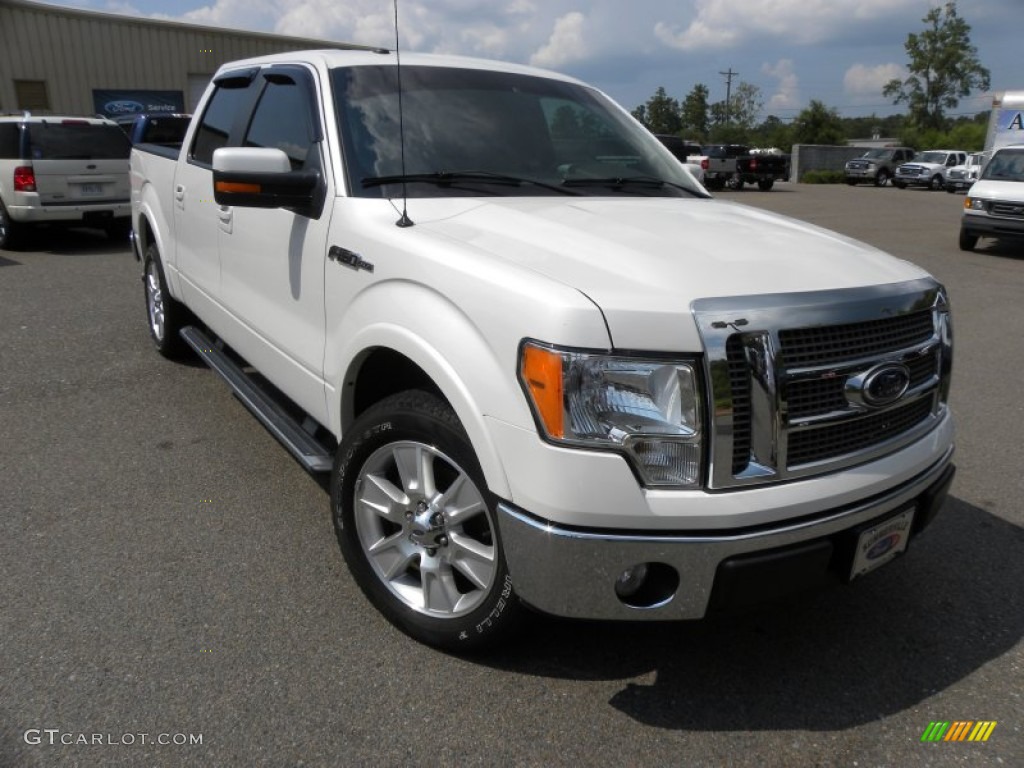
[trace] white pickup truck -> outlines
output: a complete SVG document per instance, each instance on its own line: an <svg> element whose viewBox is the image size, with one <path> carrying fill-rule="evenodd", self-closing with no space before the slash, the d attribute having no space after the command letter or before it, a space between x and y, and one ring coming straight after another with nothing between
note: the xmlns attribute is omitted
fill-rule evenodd
<svg viewBox="0 0 1024 768"><path fill-rule="evenodd" d="M392 51L322 51L278 55L228 64L214 76L179 151L139 144L131 154L134 243L142 267L149 329L159 352L174 357L188 343L307 469L330 474L332 518L346 563L365 594L390 621L415 638L450 650L475 648L509 635L528 607L555 615L594 619L694 619L822 584L852 580L899 555L940 509L952 479L953 425L948 405L952 331L946 290L920 268L834 233L711 197L658 140L600 92L570 78L526 67L450 57L404 55L399 74Z"/></svg>

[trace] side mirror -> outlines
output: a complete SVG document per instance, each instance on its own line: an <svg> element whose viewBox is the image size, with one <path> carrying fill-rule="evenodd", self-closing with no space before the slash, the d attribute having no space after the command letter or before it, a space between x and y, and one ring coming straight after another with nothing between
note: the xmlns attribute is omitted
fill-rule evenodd
<svg viewBox="0 0 1024 768"><path fill-rule="evenodd" d="M294 171L286 154L281 149L271 148L230 147L216 149L213 154L213 178L214 198L219 205L261 208L288 208L302 214L317 217L322 209L322 193L320 189L320 172L313 170Z"/></svg>

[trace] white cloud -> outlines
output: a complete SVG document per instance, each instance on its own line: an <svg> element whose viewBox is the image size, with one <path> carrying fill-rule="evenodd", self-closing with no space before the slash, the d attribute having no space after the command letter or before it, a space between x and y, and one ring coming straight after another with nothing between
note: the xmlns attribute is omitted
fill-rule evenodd
<svg viewBox="0 0 1024 768"><path fill-rule="evenodd" d="M766 103L765 108L768 113L801 108L803 103L800 96L799 79L794 69L793 61L789 59L780 59L774 64L764 63L761 68L762 73L778 80L778 84Z"/></svg>
<svg viewBox="0 0 1024 768"><path fill-rule="evenodd" d="M695 15L687 22L658 21L654 27L654 36L666 46L685 51L711 50L731 47L748 42L761 43L773 38L791 45L816 44L844 34L851 23L868 22L883 18L897 17L907 9L921 7L921 0L694 0Z"/></svg>
<svg viewBox="0 0 1024 768"><path fill-rule="evenodd" d="M584 38L585 18L582 13L575 11L558 18L555 22L554 28L548 42L535 52L530 58L530 65L553 68L561 66L568 62L584 58L587 53L587 46Z"/></svg>
<svg viewBox="0 0 1024 768"><path fill-rule="evenodd" d="M908 72L903 65L892 63L870 66L858 63L848 68L843 77L843 83L845 92L852 95L866 95L879 96L887 83L893 79L904 79Z"/></svg>

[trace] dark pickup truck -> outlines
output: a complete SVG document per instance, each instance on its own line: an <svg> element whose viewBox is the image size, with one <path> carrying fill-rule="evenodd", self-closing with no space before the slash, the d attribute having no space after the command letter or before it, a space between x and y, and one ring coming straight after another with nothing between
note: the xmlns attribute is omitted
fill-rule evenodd
<svg viewBox="0 0 1024 768"><path fill-rule="evenodd" d="M708 189L721 189L726 186L736 190L742 189L745 184L757 184L760 190L767 191L773 188L775 180L785 180L788 176L789 157L776 151L752 149L744 145L730 144L717 144L702 146L702 155L688 158L688 162L700 163L705 172L705 184Z"/></svg>
<svg viewBox="0 0 1024 768"><path fill-rule="evenodd" d="M114 120L127 135L132 144L149 143L166 146L180 147L191 119L191 114L165 113L141 113L129 116L119 117Z"/></svg>

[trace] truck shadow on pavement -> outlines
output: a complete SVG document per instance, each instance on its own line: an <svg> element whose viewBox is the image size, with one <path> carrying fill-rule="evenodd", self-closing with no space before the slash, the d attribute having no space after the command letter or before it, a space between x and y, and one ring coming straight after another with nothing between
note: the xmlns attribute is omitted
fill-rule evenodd
<svg viewBox="0 0 1024 768"><path fill-rule="evenodd" d="M991 256L1009 259L1019 260L1024 260L1024 240L996 239L983 238L975 248L975 252L980 255Z"/></svg>
<svg viewBox="0 0 1024 768"><path fill-rule="evenodd" d="M578 623L538 617L523 640L487 663L523 674L566 679L612 680L654 674L653 683L629 682L610 698L609 704L642 724L669 729L695 731L803 729L834 730L857 726L912 708L1014 648L1024 633L1024 529L951 496L941 514L903 559L865 577L861 582L756 613L699 622L654 624Z"/></svg>
<svg viewBox="0 0 1024 768"><path fill-rule="evenodd" d="M107 253L124 252L130 255L131 247L127 239L110 239L103 230L88 228L40 227L29 232L19 244L18 250L23 254L33 252L48 253L58 255L84 255L96 253Z"/></svg>

